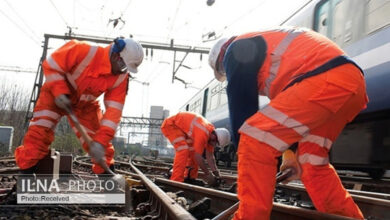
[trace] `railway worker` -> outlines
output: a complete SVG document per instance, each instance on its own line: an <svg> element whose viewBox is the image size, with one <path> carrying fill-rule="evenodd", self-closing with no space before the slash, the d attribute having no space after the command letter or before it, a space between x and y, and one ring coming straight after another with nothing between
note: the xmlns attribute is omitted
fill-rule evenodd
<svg viewBox="0 0 390 220"><path fill-rule="evenodd" d="M175 181L184 182L184 177L189 175L191 179L196 179L198 175L198 166L200 167L207 177L208 184L213 184L220 175L215 162L214 153L214 147L218 145L224 147L230 143L230 134L228 130L224 128L216 128L203 117L197 114L189 112L180 112L164 120L161 130L164 135L171 143L174 147L176 152L175 155L172 174L170 179ZM212 172L209 171L203 159L202 155L205 150L207 163ZM191 167L190 171L186 170L186 166Z"/></svg>
<svg viewBox="0 0 390 220"><path fill-rule="evenodd" d="M362 213L342 184L334 168L329 163L328 153L333 142L347 123L351 121L367 104L366 87L362 70L352 61L343 52L337 45L325 37L313 31L299 28L281 27L276 29L244 34L239 36L219 40L210 51L209 62L214 71L215 76L219 81L228 80L227 90L229 111L234 140L238 147L238 196L240 200L239 208L234 217L236 219L270 219L277 167L277 158L295 142L299 143L296 155L299 163L296 168L301 170L287 180L301 179L317 210L323 212L363 219ZM270 102L265 108L258 110L258 95L269 96ZM294 165L293 159L282 162L286 165L280 168L285 169Z"/></svg>
<svg viewBox="0 0 390 220"><path fill-rule="evenodd" d="M92 156L94 162L104 157L108 166L114 165L114 149L110 141L114 136L117 125L120 121L123 107L128 88L129 72L136 73L144 55L142 46L132 39L116 38L114 42L106 47L95 46L82 41L71 40L55 51L43 62L42 67L46 79L40 91L40 95L36 105L26 134L24 138L24 143L15 150L15 161L23 173L32 173L36 168L37 163L48 154L50 145L54 139L54 130L57 123L62 116L66 115L66 108L71 109L87 132L92 140L83 140L76 130L72 121L68 117L73 129L80 140L84 149ZM106 111L103 115L96 97L103 94ZM92 169L95 174L105 173L102 167L94 163Z"/></svg>

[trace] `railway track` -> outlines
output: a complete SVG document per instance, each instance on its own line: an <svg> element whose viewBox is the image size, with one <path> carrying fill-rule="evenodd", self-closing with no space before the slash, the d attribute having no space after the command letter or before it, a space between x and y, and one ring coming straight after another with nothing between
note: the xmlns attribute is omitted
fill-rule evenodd
<svg viewBox="0 0 390 220"><path fill-rule="evenodd" d="M226 219L226 216L218 217L227 210L227 217L234 212L234 209L229 211L238 201L235 192L234 184L236 179L236 174L228 170L221 170L223 180L219 185L212 188L206 188L203 180L202 182L203 172L199 173L200 180L192 183L197 185L169 181L166 177L169 170L170 163L150 161L143 158L139 160L135 160L131 162L116 161L116 172L127 176L132 183L136 183L131 186L131 198L132 203L130 208L124 211L122 207L117 209L114 214L110 214L113 209L107 209L106 215L112 218L128 217L137 219L214 219ZM349 219L340 216L328 215L315 211L305 190L302 184L296 183L285 185L278 185L275 194L273 211L271 219ZM369 219L373 220L380 219L390 219L390 195L381 193L358 191L349 190L368 220ZM89 157L78 157L74 162L74 171L80 175L92 175L90 168L91 165ZM78 207L74 209L81 216L88 218L102 218L105 212L98 209L82 209ZM0 185L0 198L6 194L11 190L10 186ZM0 174L7 175L12 179L12 175L2 173L3 171L8 173L11 167L0 168ZM12 164L12 159L8 159L7 164ZM64 213L68 212L65 208L61 208ZM179 203L181 208L177 208Z"/></svg>
<svg viewBox="0 0 390 220"><path fill-rule="evenodd" d="M162 165L171 165L168 163L164 163L139 160L134 161L134 165L148 175L155 180L153 181L164 188L174 190L185 191L181 188L194 188L196 189L185 194L185 198L191 198L190 201L200 201L201 190L205 187L173 182L163 178L167 173L170 167L165 167ZM388 194L368 192L350 190L350 193L353 195L354 199L362 209L363 212L368 219L390 219L390 203ZM284 210L285 207L292 208L290 207L300 208L307 210L313 210L314 208L302 184L295 183L286 185L279 184L274 199L274 210ZM205 188L207 192L213 192L212 189L218 192L227 191L234 191L234 187L232 187L236 179L236 176L222 170L221 175L224 180L222 184L213 189ZM236 203L237 201L235 193L230 193L235 199L231 199L229 200L225 198L221 201L215 198L211 199L218 201L211 209L214 214L225 210ZM116 164L117 172L128 175L134 175L129 167L129 163L118 161ZM199 171L199 177L204 179L204 174ZM308 219L316 219L321 218L312 216ZM276 219L289 219L285 216ZM296 219L302 219L302 216L301 216ZM204 197L208 197L205 193ZM231 202L223 202L225 200ZM304 216L308 216L307 212Z"/></svg>

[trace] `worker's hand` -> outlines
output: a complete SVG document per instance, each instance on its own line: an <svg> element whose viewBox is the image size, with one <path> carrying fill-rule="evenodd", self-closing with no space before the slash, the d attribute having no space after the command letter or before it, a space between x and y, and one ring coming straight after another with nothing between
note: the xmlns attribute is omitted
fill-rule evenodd
<svg viewBox="0 0 390 220"><path fill-rule="evenodd" d="M93 141L89 148L89 153L93 160L97 163L99 163L99 161L105 161L105 150L103 146L99 143L95 141Z"/></svg>
<svg viewBox="0 0 390 220"><path fill-rule="evenodd" d="M186 141L186 143L190 145L193 144L193 140L189 138L187 138Z"/></svg>
<svg viewBox="0 0 390 220"><path fill-rule="evenodd" d="M58 107L67 111L71 109L71 102L69 98L68 99L67 95L62 94L62 95L57 96L54 101L55 101L55 103Z"/></svg>
<svg viewBox="0 0 390 220"><path fill-rule="evenodd" d="M301 173L302 175L302 170L294 152L288 149L288 150L285 151L282 156L282 163L280 167L280 171L283 171L289 168L293 169L292 170L292 175L282 182L285 184L286 184L292 180L295 180L300 179Z"/></svg>
<svg viewBox="0 0 390 220"><path fill-rule="evenodd" d="M220 171L218 170L214 171L211 173L216 177L220 177Z"/></svg>
<svg viewBox="0 0 390 220"><path fill-rule="evenodd" d="M215 184L217 180L215 176L211 173L209 173L206 178L206 180L209 186L211 186L215 185Z"/></svg>

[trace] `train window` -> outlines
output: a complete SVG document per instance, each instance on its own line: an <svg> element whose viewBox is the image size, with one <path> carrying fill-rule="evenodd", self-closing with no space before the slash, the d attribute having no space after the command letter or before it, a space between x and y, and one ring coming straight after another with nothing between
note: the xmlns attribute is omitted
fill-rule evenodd
<svg viewBox="0 0 390 220"><path fill-rule="evenodd" d="M219 105L219 92L221 84L219 83L211 89L210 107L210 110L216 109Z"/></svg>
<svg viewBox="0 0 390 220"><path fill-rule="evenodd" d="M223 105L227 103L228 102L226 90L226 85L224 85L221 90L220 93L220 105Z"/></svg>
<svg viewBox="0 0 390 220"><path fill-rule="evenodd" d="M348 42L351 40L352 36L352 18L348 16L348 10L351 8L348 8L348 2L350 1L337 1L334 6L333 9L333 21L334 25L332 31L331 39L339 45L343 45L345 43L343 42Z"/></svg>
<svg viewBox="0 0 390 220"><path fill-rule="evenodd" d="M315 15L315 22L314 29L320 33L325 35L342 47L348 44L361 38L363 34L364 26L363 15L364 11L364 7L365 1L345 0L329 0L325 1L321 1L316 8Z"/></svg>
<svg viewBox="0 0 390 220"><path fill-rule="evenodd" d="M332 35L331 39L341 46L344 46L361 38L364 32L364 15L363 17L364 11L364 1L346 0L341 1L335 1L333 8L333 21L334 25L333 26Z"/></svg>
<svg viewBox="0 0 390 220"><path fill-rule="evenodd" d="M329 20L330 18L329 14L330 10L330 1L328 0L327 1L323 1L316 7L315 16L314 30L326 36L328 36L328 30L331 23Z"/></svg>
<svg viewBox="0 0 390 220"><path fill-rule="evenodd" d="M390 1L386 0L371 0L367 2L367 6L365 15L367 20L366 27L366 32L367 34L375 31L385 26L390 24Z"/></svg>
<svg viewBox="0 0 390 220"><path fill-rule="evenodd" d="M199 99L194 102L195 103L190 104L189 111L194 112L200 114L201 114L201 100L199 97Z"/></svg>

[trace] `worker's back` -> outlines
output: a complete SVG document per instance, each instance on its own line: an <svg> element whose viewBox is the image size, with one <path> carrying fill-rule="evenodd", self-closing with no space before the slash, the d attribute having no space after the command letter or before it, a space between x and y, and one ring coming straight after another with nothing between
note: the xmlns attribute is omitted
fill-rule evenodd
<svg viewBox="0 0 390 220"><path fill-rule="evenodd" d="M210 123L203 117L202 116L195 113L189 112L180 112L174 116L174 121L175 125L181 129L183 131L190 137L191 137L194 131L194 128L198 128L201 127L200 129L206 133L208 135L214 128L214 126ZM201 128L203 127L207 129L205 129Z"/></svg>
<svg viewBox="0 0 390 220"><path fill-rule="evenodd" d="M324 36L308 29L281 28L265 31L248 33L237 37L234 41L249 38L254 38L261 35L261 37L266 41L266 56L263 64L259 71L258 86L260 94L269 96L271 98L275 97L280 92L296 77L312 70L332 59L345 53L334 43Z"/></svg>

